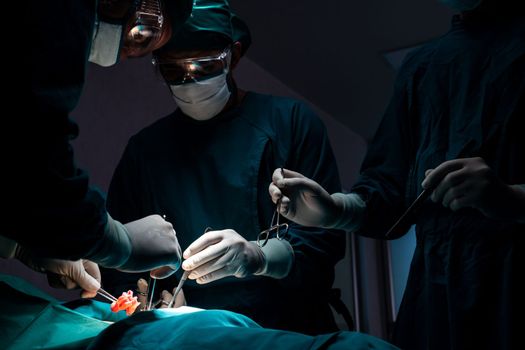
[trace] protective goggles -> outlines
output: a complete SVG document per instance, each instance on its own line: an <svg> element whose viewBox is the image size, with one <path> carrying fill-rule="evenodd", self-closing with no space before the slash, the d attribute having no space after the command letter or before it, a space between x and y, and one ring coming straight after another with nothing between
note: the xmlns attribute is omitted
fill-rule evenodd
<svg viewBox="0 0 525 350"><path fill-rule="evenodd" d="M154 58L152 63L159 68L160 72L168 84L177 85L205 80L222 74L224 72L228 72L231 59L231 48L229 47L217 55L193 58L171 59L170 58L164 59Z"/></svg>
<svg viewBox="0 0 525 350"><path fill-rule="evenodd" d="M171 31L168 24L164 18L162 5L160 0L143 0L136 1L137 5L133 15L127 22L122 46L123 54L128 57L140 57L152 51L158 47L165 37L171 35Z"/></svg>

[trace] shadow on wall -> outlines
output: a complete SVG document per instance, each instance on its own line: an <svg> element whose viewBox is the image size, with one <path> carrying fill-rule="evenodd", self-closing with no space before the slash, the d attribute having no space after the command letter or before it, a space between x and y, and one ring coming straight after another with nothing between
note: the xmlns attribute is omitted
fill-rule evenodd
<svg viewBox="0 0 525 350"><path fill-rule="evenodd" d="M380 120L391 93L394 71L386 65L381 53L418 44L440 35L449 28L452 11L437 0L369 0L365 1L351 0L273 0L257 1L231 0L232 7L250 26L254 43L247 54L249 58L280 79L289 87L367 140L371 138Z"/></svg>

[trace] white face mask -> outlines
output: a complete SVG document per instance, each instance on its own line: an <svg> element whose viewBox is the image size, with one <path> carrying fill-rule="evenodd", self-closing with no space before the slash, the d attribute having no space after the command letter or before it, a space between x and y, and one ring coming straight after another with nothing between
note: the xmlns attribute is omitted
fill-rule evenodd
<svg viewBox="0 0 525 350"><path fill-rule="evenodd" d="M441 2L450 7L457 10L462 11L467 11L472 10L479 6L481 4L482 0L440 0Z"/></svg>
<svg viewBox="0 0 525 350"><path fill-rule="evenodd" d="M227 80L227 69L221 75L201 81L178 85L169 85L175 100L180 109L187 115L196 120L204 121L212 118L221 112L226 105L230 97L231 93L228 87Z"/></svg>
<svg viewBox="0 0 525 350"><path fill-rule="evenodd" d="M98 23L98 27L93 36L91 49L89 57L89 61L98 65L105 67L111 66L117 63L119 56L123 28L122 25L112 24L102 21Z"/></svg>

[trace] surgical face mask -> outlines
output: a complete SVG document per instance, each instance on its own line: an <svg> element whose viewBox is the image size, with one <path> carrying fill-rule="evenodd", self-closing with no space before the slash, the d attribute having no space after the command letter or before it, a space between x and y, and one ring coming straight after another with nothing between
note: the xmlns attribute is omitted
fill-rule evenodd
<svg viewBox="0 0 525 350"><path fill-rule="evenodd" d="M440 0L442 3L450 7L460 11L468 11L472 10L476 8L481 4L483 0Z"/></svg>
<svg viewBox="0 0 525 350"><path fill-rule="evenodd" d="M175 100L180 109L187 115L196 120L202 121L210 119L219 114L226 105L231 95L227 82L227 69L222 74L208 79L179 85L169 85Z"/></svg>
<svg viewBox="0 0 525 350"><path fill-rule="evenodd" d="M123 26L118 24L112 24L101 21L97 23L97 28L94 33L91 49L89 57L89 61L98 65L105 67L111 66L117 63L119 57L120 47L122 36Z"/></svg>

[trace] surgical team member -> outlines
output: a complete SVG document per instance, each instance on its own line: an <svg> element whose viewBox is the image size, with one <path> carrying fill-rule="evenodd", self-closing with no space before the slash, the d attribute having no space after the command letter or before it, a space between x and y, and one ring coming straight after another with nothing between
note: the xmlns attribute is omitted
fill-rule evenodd
<svg viewBox="0 0 525 350"><path fill-rule="evenodd" d="M262 248L255 243L258 233L269 227L276 209L267 195L267 185L276 166L285 166L298 169L333 191L340 190L338 172L324 125L305 104L295 100L244 91L237 87L232 73L250 43L248 28L239 18L232 14L226 1L198 0L194 5L192 16L170 43L154 53L160 72L168 85L179 108L131 138L113 177L108 194L108 209L118 220L128 221L157 212L165 213L174 223L184 254L183 270L192 271L183 289L188 305L209 309L227 309L247 315L264 327L285 329L314 334L337 330L328 302L334 275L334 265L344 256L344 233L335 230L308 228L292 223L284 240L273 238ZM135 286L137 275L102 270L106 288L116 292ZM172 290L177 281L170 278L157 283L158 289ZM204 233L207 226L213 230Z"/></svg>
<svg viewBox="0 0 525 350"><path fill-rule="evenodd" d="M399 73L392 98L362 166L360 177L350 194L335 193L299 173L276 170L269 190L274 202L282 200L281 214L303 225L350 230L361 235L384 239L386 233L423 189L432 190L431 197L410 224L415 224L417 243L405 292L394 331L392 342L403 349L517 349L522 342L521 328L525 293L522 280L525 275L525 186L525 141L523 123L525 116L525 22L523 10L511 1L471 1L447 0L449 4L462 11L453 18L451 30L443 36L421 47L409 55ZM407 231L406 227L388 238L397 238Z"/></svg>
<svg viewBox="0 0 525 350"><path fill-rule="evenodd" d="M1 129L6 133L17 136L17 142L3 147L3 177L2 208L1 254L6 257L17 258L36 270L60 275L58 281L70 288L79 283L84 290L84 296L93 296L100 287L98 265L132 271L144 271L166 265L172 268L156 271L160 278L179 267L181 252L172 225L159 216L152 215L124 225L110 217L106 211L104 199L100 193L89 186L86 172L76 167L70 141L78 135L77 125L67 116L77 104L83 85L87 60L106 66L116 63L121 58L142 56L163 45L191 12L191 0L168 1L165 10L160 0L126 1L99 1L98 6L98 19L96 24L97 1L32 1L29 15L23 17L27 22L27 52L18 55L26 59L24 69L30 72L30 82L26 83L24 98L28 98L27 110L7 121Z"/></svg>

